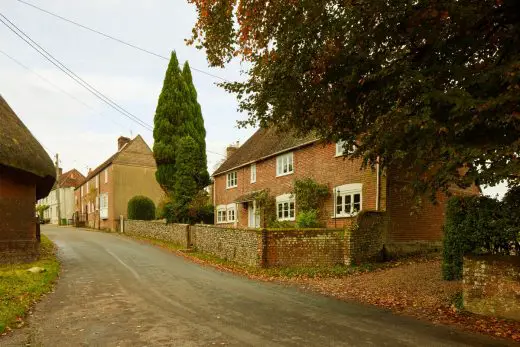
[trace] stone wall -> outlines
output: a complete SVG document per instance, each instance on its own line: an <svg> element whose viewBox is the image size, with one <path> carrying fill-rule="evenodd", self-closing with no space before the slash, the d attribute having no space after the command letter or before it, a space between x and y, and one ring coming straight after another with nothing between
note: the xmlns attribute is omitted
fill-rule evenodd
<svg viewBox="0 0 520 347"><path fill-rule="evenodd" d="M261 258L262 236L260 231L249 229L223 228L210 225L196 225L190 227L191 242L194 248L198 251L216 256L220 258L252 266L261 266Z"/></svg>
<svg viewBox="0 0 520 347"><path fill-rule="evenodd" d="M171 242L183 247L188 248L188 243L189 239L188 232L188 224L166 224L165 221L154 221L132 220L125 220L124 229L124 233L129 235L165 241Z"/></svg>
<svg viewBox="0 0 520 347"><path fill-rule="evenodd" d="M494 316L517 320L520 320L520 256L469 256L464 258L463 271L463 294L464 308L469 311L479 314Z"/></svg>
<svg viewBox="0 0 520 347"><path fill-rule="evenodd" d="M345 252L344 263L348 265L352 264L356 264L377 259L382 255L385 236L385 217L384 212L366 211L360 213L356 218L356 222L349 228L345 232Z"/></svg>
<svg viewBox="0 0 520 347"><path fill-rule="evenodd" d="M344 263L344 244L343 242L344 234L343 230L319 229L268 229L263 231L264 238L263 253L263 265L267 267L280 267L331 266Z"/></svg>

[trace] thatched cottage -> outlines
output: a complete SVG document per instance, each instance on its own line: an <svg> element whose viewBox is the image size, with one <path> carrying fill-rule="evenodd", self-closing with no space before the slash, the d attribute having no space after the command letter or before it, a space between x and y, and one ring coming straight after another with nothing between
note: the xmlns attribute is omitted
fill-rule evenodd
<svg viewBox="0 0 520 347"><path fill-rule="evenodd" d="M55 182L55 170L51 159L44 149L5 101L0 94L0 262L29 261L38 255L39 245L36 234L37 227L36 222L35 204L38 199L47 195Z"/></svg>

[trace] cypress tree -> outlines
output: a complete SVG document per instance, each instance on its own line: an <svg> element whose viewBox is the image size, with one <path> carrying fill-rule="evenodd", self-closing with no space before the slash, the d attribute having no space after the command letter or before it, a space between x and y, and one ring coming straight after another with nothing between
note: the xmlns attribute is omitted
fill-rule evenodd
<svg viewBox="0 0 520 347"><path fill-rule="evenodd" d="M190 204L199 190L198 185L198 167L200 164L198 156L193 154L199 153L199 147L195 140L190 136L185 136L180 139L177 144L176 159L176 164L177 162L175 181L173 192L174 199L173 204L172 218L174 222L190 222L188 214Z"/></svg>
<svg viewBox="0 0 520 347"><path fill-rule="evenodd" d="M195 142L196 146L191 154L196 164L192 166L198 190L209 184L209 175L207 169L205 137L206 134L201 109L197 101L197 95L188 63L185 63L181 72L175 52L172 52L171 59L165 77L162 91L160 95L154 120L154 155L157 165L156 178L158 182L167 193L172 194L176 183L176 173L179 164L176 153L178 149L180 139L186 136L191 137ZM176 199L175 194L171 198Z"/></svg>

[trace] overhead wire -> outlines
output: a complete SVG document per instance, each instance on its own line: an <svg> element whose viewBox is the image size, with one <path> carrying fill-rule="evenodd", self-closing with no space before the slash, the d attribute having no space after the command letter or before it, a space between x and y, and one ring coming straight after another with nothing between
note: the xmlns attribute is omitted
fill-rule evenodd
<svg viewBox="0 0 520 347"><path fill-rule="evenodd" d="M102 32L85 25L52 12L44 9L28 2L21 0L17 0L17 1L40 11L54 17L94 33L132 48L161 59L169 61L170 58L160 54L147 49L143 48L132 43L128 42L116 37ZM190 66L191 69L198 72L223 81L230 82L224 78L195 67Z"/></svg>

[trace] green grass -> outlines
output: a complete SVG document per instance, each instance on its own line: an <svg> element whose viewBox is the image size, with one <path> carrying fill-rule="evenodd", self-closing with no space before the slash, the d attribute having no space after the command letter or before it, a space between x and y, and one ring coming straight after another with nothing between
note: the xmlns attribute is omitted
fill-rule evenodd
<svg viewBox="0 0 520 347"><path fill-rule="evenodd" d="M59 263L56 257L54 244L46 237L42 234L41 238L40 253L40 259L32 263L0 265L0 333L4 332L8 327L13 327L26 313L29 308L44 294L52 290L54 282L59 274ZM31 273L26 270L35 266L45 268L47 272L37 273Z"/></svg>

